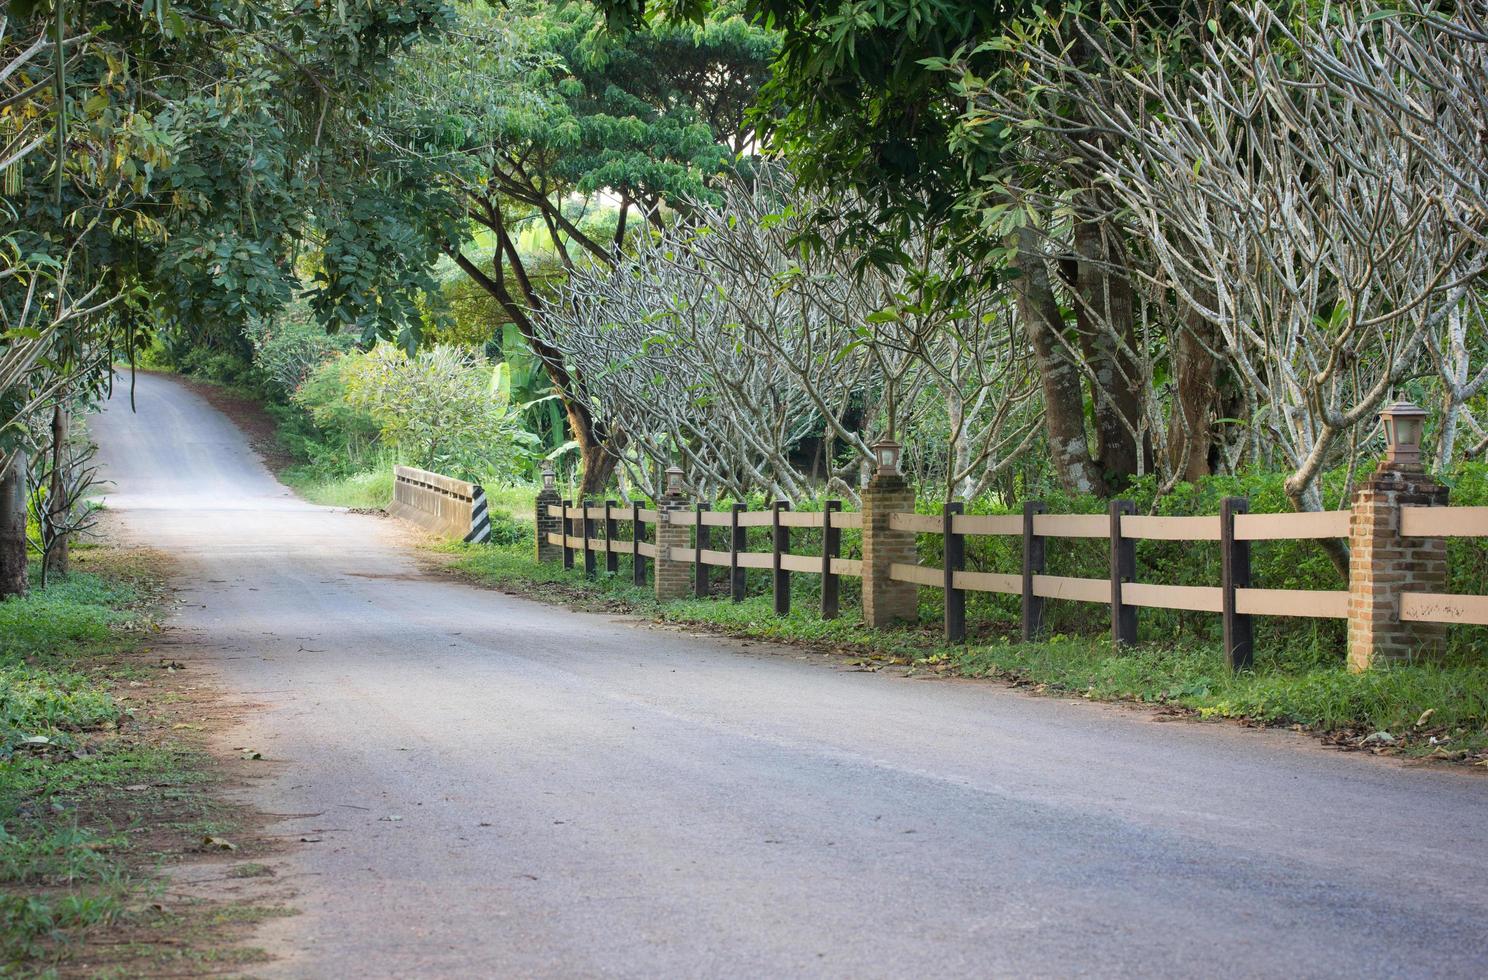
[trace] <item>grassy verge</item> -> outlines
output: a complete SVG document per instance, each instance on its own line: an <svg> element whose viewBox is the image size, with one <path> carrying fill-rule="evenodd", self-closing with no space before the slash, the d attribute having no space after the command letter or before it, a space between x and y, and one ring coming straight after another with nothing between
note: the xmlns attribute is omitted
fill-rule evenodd
<svg viewBox="0 0 1488 980"><path fill-rule="evenodd" d="M350 474L328 474L307 466L295 466L280 471L277 475L281 482L311 503L356 509L373 509L386 507L393 497L393 467L389 465Z"/></svg>
<svg viewBox="0 0 1488 980"><path fill-rule="evenodd" d="M204 711L209 695L183 682L183 666L153 652L160 630L156 616L164 595L159 558L145 553L97 547L78 550L73 574L23 598L0 602L0 974L96 973L148 976L205 962L240 963L262 959L262 953L238 947L212 925L227 906L163 896L159 866L204 851L226 851L243 825L243 814L213 797L219 774L199 741Z"/></svg>
<svg viewBox="0 0 1488 980"><path fill-rule="evenodd" d="M1264 726L1289 726L1325 737L1338 745L1488 766L1488 664L1477 662L1398 666L1355 675L1313 646L1260 653L1254 671L1231 675L1215 646L1197 642L1145 643L1117 652L1106 639L1063 635L1029 645L996 635L996 624L982 623L979 637L964 646L945 645L934 627L875 630L864 627L852 603L844 602L842 618L825 622L815 612L814 581L799 575L789 617L775 617L770 595L756 592L740 604L714 598L658 603L649 589L631 585L628 564L623 558L620 574L590 579L552 563L537 563L528 544L499 547L444 545L451 569L472 580L535 598L585 608L627 612L656 620L746 637L801 644L853 658L859 667L999 678L1035 692L1160 706L1205 718L1224 718ZM922 622L937 626L938 607L928 601L922 607Z"/></svg>

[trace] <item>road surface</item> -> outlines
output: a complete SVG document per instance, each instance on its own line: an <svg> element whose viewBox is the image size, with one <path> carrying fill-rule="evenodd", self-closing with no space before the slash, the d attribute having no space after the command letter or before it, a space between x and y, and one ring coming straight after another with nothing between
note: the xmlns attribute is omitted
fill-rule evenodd
<svg viewBox="0 0 1488 980"><path fill-rule="evenodd" d="M1488 965L1488 779L1336 753L1295 735L1185 722L1158 724L1144 712L1029 696L989 683L924 680L845 670L818 657L653 629L479 590L420 573L394 521L303 504L269 476L232 424L169 378L140 376L135 415L120 394L94 423L127 533L178 558L185 602L176 620L196 662L259 707L228 742L262 750L277 775L251 789L255 805L285 817L276 832L321 838L290 853L301 915L269 924L259 938L281 958L262 973L294 977L838 977L1135 976L1484 977Z"/></svg>

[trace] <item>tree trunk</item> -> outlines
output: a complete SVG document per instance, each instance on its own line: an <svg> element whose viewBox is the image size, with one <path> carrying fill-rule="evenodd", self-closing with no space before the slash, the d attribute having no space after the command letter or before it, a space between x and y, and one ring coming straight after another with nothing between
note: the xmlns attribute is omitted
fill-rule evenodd
<svg viewBox="0 0 1488 980"><path fill-rule="evenodd" d="M70 556L70 537L66 529L69 521L68 478L67 467L68 463L67 442L69 433L68 413L60 402L54 408L52 424L51 469L47 499L48 523L43 578L48 581L54 576L64 576L69 572Z"/></svg>
<svg viewBox="0 0 1488 980"><path fill-rule="evenodd" d="M1082 221L1075 226L1075 244L1078 262L1074 287L1078 297L1075 311L1081 346L1093 374L1092 397L1098 464L1112 491L1118 492L1150 462L1150 446L1139 447L1136 431L1142 416L1141 373L1130 352L1135 350L1135 300L1129 279L1120 270L1102 222Z"/></svg>
<svg viewBox="0 0 1488 980"><path fill-rule="evenodd" d="M1465 319L1459 306L1448 314L1448 341L1443 368L1442 414L1437 445L1435 471L1439 474L1448 472L1452 465L1463 397L1468 387L1469 363Z"/></svg>
<svg viewBox="0 0 1488 980"><path fill-rule="evenodd" d="M1064 488L1072 492L1105 495L1107 491L1103 476L1091 458L1085 427L1081 377L1057 336L1062 320L1050 283L1046 264L1033 229L1021 229L1018 234L1017 276L1013 280L1020 316L1034 350L1044 398L1047 439L1057 476Z"/></svg>
<svg viewBox="0 0 1488 980"><path fill-rule="evenodd" d="M608 483L619 460L607 444L608 439L585 402L575 396L576 382L564 363L561 352L544 343L537 334L526 307L518 303L506 286L501 268L502 258L499 252L494 261L494 275L487 275L462 254L456 252L453 257L462 270L500 302L532 351L540 360L563 406L573 438L577 442L583 467L583 475L579 491L581 497L599 494Z"/></svg>
<svg viewBox="0 0 1488 980"><path fill-rule="evenodd" d="M25 453L18 451L8 471L0 481L0 600L15 595L25 595L28 588L28 548L26 534L27 504L26 477L28 463Z"/></svg>
<svg viewBox="0 0 1488 980"><path fill-rule="evenodd" d="M1295 512L1317 512L1323 510L1323 501L1315 473L1309 475L1299 471L1290 475L1283 486L1290 504ZM1343 538L1314 539L1338 572L1344 585L1349 584L1350 558L1349 545Z"/></svg>
<svg viewBox="0 0 1488 980"><path fill-rule="evenodd" d="M1168 439L1168 464L1170 471L1186 482L1193 482L1211 473L1210 455L1213 442L1213 426L1218 398L1217 361L1213 353L1218 338L1213 325L1196 311L1190 310L1177 336L1173 356L1173 370L1175 381L1175 403L1170 417Z"/></svg>

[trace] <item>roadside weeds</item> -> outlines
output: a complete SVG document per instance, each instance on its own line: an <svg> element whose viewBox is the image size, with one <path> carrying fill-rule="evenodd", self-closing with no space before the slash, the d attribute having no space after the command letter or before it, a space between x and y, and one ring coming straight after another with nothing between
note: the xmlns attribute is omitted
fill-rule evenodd
<svg viewBox="0 0 1488 980"><path fill-rule="evenodd" d="M272 861L278 845L261 831L268 818L225 800L225 792L267 763L213 754L209 736L231 725L238 710L187 659L162 621L170 602L167 558L157 552L97 543L76 549L72 576L23 600L0 604L0 863L0 973L40 976L196 976L235 972L269 957L247 943L257 922L291 913L289 888L276 880ZM234 870L244 866L267 869L251 876Z"/></svg>

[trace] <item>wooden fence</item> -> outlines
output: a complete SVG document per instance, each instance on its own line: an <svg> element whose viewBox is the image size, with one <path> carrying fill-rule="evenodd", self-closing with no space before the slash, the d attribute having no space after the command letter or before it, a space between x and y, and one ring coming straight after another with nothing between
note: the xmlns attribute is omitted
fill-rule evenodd
<svg viewBox="0 0 1488 980"><path fill-rule="evenodd" d="M1250 515L1245 498L1228 498L1214 516L1144 516L1133 513L1130 501L1113 501L1107 514L1047 514L1041 502L1027 502L1019 515L966 515L959 503L945 504L942 514L890 513L889 528L900 532L941 537L944 560L940 567L896 562L886 571L891 581L943 590L945 637L955 643L966 639L966 594L975 592L1021 596L1023 637L1030 640L1041 632L1047 600L1109 605L1114 641L1135 642L1138 608L1199 611L1221 615L1227 661L1237 669L1252 663L1254 615L1343 619L1349 617L1349 590L1310 591L1257 588L1251 582L1251 545L1256 542L1350 537L1350 511ZM619 555L633 555L632 573L637 584L646 583L645 560L662 560L695 565L695 595L709 595L708 568L728 568L729 592L735 601L744 599L746 569L771 570L776 613L789 612L791 573L821 575L822 616L838 615L840 577L862 578L863 561L841 557L841 531L863 527L863 514L841 511L839 501L827 501L822 512L793 512L782 502L765 511L749 511L739 504L728 511L651 509L611 503L548 506L548 515L561 519L566 533L549 533L549 543L561 547L565 568L580 560L586 573L596 574L598 556L603 555L607 571L617 572ZM1138 581L1135 544L1143 541L1217 542L1221 557L1220 581L1211 587ZM1488 536L1488 507L1403 507L1400 532L1405 537ZM1488 625L1488 596L1408 592L1401 595L1400 619L1415 622ZM1046 574L1048 548L1059 539L1103 540L1109 544L1109 574L1099 579ZM1022 567L1017 573L966 570L966 539L987 536L1021 538ZM660 556L645 530L663 520L695 528L690 544ZM791 531L797 527L821 530L821 555L792 554ZM747 551L745 531L752 527L770 528L771 551ZM630 523L630 535L620 535L619 524ZM713 531L725 531L721 549Z"/></svg>

